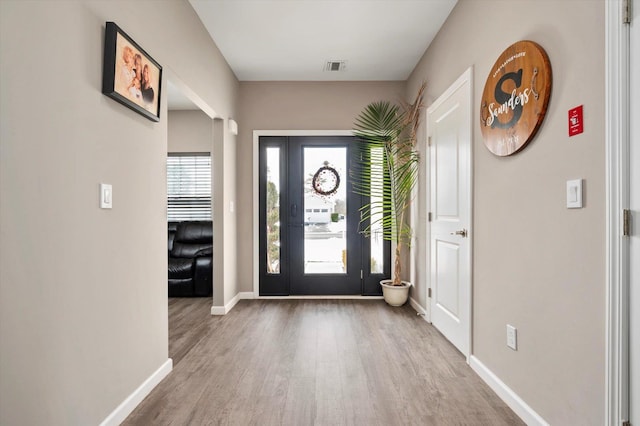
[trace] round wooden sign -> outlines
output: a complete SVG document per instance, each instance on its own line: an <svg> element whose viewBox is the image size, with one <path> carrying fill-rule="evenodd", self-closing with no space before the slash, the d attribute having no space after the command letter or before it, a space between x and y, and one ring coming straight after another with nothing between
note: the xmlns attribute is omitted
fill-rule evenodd
<svg viewBox="0 0 640 426"><path fill-rule="evenodd" d="M496 61L487 78L482 97L480 115L481 129L485 144L492 153L499 156L508 156L521 150L534 137L544 118L550 97L552 82L551 66L547 54L541 46L531 41L519 41L508 47Z"/></svg>

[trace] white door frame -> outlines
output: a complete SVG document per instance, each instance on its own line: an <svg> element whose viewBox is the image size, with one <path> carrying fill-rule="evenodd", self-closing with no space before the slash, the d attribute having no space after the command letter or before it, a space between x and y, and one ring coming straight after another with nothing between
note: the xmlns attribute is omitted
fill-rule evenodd
<svg viewBox="0 0 640 426"><path fill-rule="evenodd" d="M605 416L607 425L618 426L628 419L629 408L628 403L628 338L629 322L628 309L629 259L628 242L622 235L622 210L629 207L629 189L630 179L628 159L629 145L629 52L629 26L622 22L624 0L608 0L606 4L605 15L605 46L606 122L605 140L606 148L606 288L607 292L606 307L606 385Z"/></svg>

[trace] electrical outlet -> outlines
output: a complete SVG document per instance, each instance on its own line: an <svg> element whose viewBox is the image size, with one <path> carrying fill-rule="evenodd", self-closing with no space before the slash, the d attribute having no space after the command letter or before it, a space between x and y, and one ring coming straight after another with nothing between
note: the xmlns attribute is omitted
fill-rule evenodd
<svg viewBox="0 0 640 426"><path fill-rule="evenodd" d="M507 324L506 329L507 327L507 346L514 350L517 350L517 329L511 325Z"/></svg>

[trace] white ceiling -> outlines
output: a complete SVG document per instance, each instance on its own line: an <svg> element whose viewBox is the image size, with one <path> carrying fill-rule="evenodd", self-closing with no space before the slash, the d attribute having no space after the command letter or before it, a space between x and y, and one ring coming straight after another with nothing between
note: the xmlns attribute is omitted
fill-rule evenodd
<svg viewBox="0 0 640 426"><path fill-rule="evenodd" d="M241 81L402 81L407 79L455 5L458 0L188 0L191 4L237 77ZM193 109L192 104L169 85L169 109ZM327 61L346 61L345 71L329 72L324 70Z"/></svg>

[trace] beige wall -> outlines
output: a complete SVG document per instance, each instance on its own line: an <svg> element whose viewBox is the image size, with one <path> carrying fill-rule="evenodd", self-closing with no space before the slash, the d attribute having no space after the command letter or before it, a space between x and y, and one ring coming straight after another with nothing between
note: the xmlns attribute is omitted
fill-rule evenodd
<svg viewBox="0 0 640 426"><path fill-rule="evenodd" d="M253 130L350 130L357 115L368 103L379 100L399 100L404 96L405 82L242 82L240 86L239 111L239 131L237 148L238 242L238 275L239 291L253 292L253 279L252 256L254 247L252 220L253 208L252 195L253 169L252 156Z"/></svg>
<svg viewBox="0 0 640 426"><path fill-rule="evenodd" d="M193 153L197 152L202 153L212 153L214 140L213 133L213 120L203 112L199 110L177 110L173 111L168 111L167 118L168 116L168 153Z"/></svg>
<svg viewBox="0 0 640 426"><path fill-rule="evenodd" d="M167 109L163 106L160 123L153 123L101 94L104 21L115 21L162 65L176 75L222 117L234 116L238 83L187 1L0 1L0 273L0 424L51 425L98 424L167 360L166 198ZM98 209L98 183L113 184L113 210Z"/></svg>
<svg viewBox="0 0 640 426"><path fill-rule="evenodd" d="M605 229L604 68L604 1L535 1L461 0L409 79L408 93L412 94L421 80L427 80L429 105L469 66L474 66L473 166L474 170L474 220L471 229L474 238L473 297L473 354L550 424L604 425L605 355ZM504 158L495 157L484 147L479 126L479 101L489 69L507 46L521 39L535 40L547 50L553 70L553 87L547 116L535 139L519 154ZM569 211L565 206L565 182L577 178L585 179L586 207ZM583 103L585 114L585 133L571 138L567 137L567 110ZM517 326L519 349L515 352L506 347L506 323Z"/></svg>
<svg viewBox="0 0 640 426"><path fill-rule="evenodd" d="M213 314L226 314L229 302L238 294L237 265L238 259L237 242L236 207L236 137L227 132L227 121L215 120L213 129L215 142L212 154L213 158L212 168L213 190L214 261Z"/></svg>

